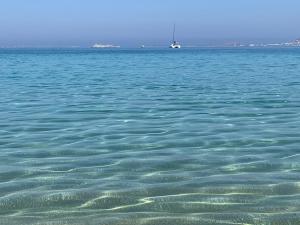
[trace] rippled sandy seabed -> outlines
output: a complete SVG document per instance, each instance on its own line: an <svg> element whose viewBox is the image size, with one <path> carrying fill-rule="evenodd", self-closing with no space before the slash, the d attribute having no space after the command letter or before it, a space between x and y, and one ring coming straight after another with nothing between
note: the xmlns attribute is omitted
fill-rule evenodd
<svg viewBox="0 0 300 225"><path fill-rule="evenodd" d="M189 224L212 225L300 225L300 49L235 49L201 49L172 51L166 50L53 50L0 50L0 225L7 225L74 225L185 225Z"/></svg>

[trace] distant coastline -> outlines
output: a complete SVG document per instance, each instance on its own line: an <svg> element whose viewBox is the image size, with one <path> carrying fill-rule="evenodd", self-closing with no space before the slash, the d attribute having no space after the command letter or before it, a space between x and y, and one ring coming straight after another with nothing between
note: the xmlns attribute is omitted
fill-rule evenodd
<svg viewBox="0 0 300 225"><path fill-rule="evenodd" d="M293 41L288 42L270 43L255 43L243 44L236 42L234 42L230 44L228 44L228 46L233 47L266 47L300 47L300 38L297 39Z"/></svg>
<svg viewBox="0 0 300 225"><path fill-rule="evenodd" d="M246 42L232 41L221 43L216 44L212 43L208 44L191 44L183 42L182 46L184 49L199 48L300 48L300 38L293 41L281 42L252 42L250 41ZM127 49L157 49L168 48L168 45L158 44L153 44L141 45L137 44L123 45L125 46L110 44L103 44L97 43L91 46L85 45L79 46L81 45L59 46L51 46L47 45L43 46L39 45L40 46L19 45L7 46L0 46L0 49L84 49L88 48L97 49L120 49L118 48Z"/></svg>

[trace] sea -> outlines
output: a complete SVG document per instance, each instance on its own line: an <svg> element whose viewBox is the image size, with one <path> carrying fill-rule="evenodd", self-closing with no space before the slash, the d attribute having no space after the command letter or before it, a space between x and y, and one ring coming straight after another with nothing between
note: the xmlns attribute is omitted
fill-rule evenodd
<svg viewBox="0 0 300 225"><path fill-rule="evenodd" d="M300 48L234 48L146 49L0 49L0 225L300 225Z"/></svg>

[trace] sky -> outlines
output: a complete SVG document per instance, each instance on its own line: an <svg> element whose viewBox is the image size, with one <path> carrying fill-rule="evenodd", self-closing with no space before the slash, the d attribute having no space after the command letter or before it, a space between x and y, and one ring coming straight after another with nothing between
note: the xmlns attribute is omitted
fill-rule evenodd
<svg viewBox="0 0 300 225"><path fill-rule="evenodd" d="M176 38L187 45L194 45L211 42L246 41L270 41L293 40L300 37L300 28L298 24L300 20L300 0L295 0L0 0L0 46L80 46L85 47L97 43L131 46L144 44L153 45L161 45L168 44L172 38L173 23L176 23Z"/></svg>

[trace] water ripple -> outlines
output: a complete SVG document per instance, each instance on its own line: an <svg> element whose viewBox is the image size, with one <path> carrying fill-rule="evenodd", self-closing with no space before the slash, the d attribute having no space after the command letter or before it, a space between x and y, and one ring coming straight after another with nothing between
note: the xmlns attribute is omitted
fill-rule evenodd
<svg viewBox="0 0 300 225"><path fill-rule="evenodd" d="M241 50L221 49L183 50L179 52L164 50L128 50L100 51L83 50L0 50L0 210L0 224L37 225L95 224L100 225L152 225L156 224L185 225L197 224L210 225L236 224L243 225L300 225L300 173L299 155L300 133L300 112L299 51L295 49L277 50ZM174 67L174 62L178 63L178 56L181 65Z"/></svg>

